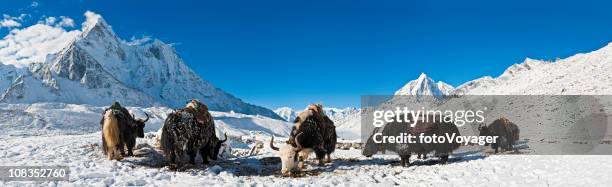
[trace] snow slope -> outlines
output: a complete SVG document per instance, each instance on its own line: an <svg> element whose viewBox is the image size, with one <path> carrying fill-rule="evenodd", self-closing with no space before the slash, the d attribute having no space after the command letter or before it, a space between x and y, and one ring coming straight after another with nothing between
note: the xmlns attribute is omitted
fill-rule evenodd
<svg viewBox="0 0 612 187"><path fill-rule="evenodd" d="M0 104L0 130L2 135L21 136L52 135L70 135L100 132L100 123L104 106L83 105L59 103L36 103L34 104ZM238 137L254 133L261 133L266 135L287 136L290 131L290 123L281 120L273 119L264 116L212 111L218 131L223 132L227 132L229 136ZM151 116L145 127L145 132L156 132L162 127L167 115L174 110L166 107L151 107L147 108L135 107L127 107L130 112L134 114L137 118L145 118L145 112Z"/></svg>
<svg viewBox="0 0 612 187"><path fill-rule="evenodd" d="M527 58L522 63L512 65L496 78L486 76L466 83L458 87L455 92L459 94L478 95L549 95L553 94L560 95L609 95L612 91L612 49L612 42L602 48L592 52L577 54L564 59L559 59L553 62L531 59Z"/></svg>
<svg viewBox="0 0 612 187"><path fill-rule="evenodd" d="M86 19L80 30L66 31L61 28L40 24L13 31L0 42L0 64L0 72L8 72L6 76L0 77L0 103L21 103L54 102L103 106L115 101L131 106L149 107L154 106L168 106L176 108L183 106L186 101L196 98L207 104L211 110L228 112L233 111L246 114L258 114L278 119L282 119L269 109L246 103L235 97L222 91L200 77L183 62L173 47L158 40L127 42L120 39L100 15L89 11L85 13Z"/></svg>

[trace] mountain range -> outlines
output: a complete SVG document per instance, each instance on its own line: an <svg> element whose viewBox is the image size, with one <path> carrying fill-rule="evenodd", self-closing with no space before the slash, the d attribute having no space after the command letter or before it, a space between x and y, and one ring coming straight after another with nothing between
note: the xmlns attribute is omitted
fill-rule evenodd
<svg viewBox="0 0 612 187"><path fill-rule="evenodd" d="M554 61L538 60L527 58L521 63L515 64L509 67L500 75L496 77L485 76L454 87L441 81L437 82L423 73L416 79L409 82L395 92L394 95L432 95L438 98L448 95L608 95L612 94L612 42L605 46L592 52L578 54L562 59L558 59ZM361 114L360 109L355 109L355 112L339 112L339 114L350 114L335 119L338 133L341 138L350 139L360 139L360 132Z"/></svg>
<svg viewBox="0 0 612 187"><path fill-rule="evenodd" d="M156 106L183 107L186 102L194 98L206 103L211 110L259 115L281 119L277 114L266 108L246 103L216 87L199 76L187 66L172 46L156 39L146 39L127 42L119 38L100 15L87 11L85 15L86 19L80 30L65 31L61 28L40 23L23 29L13 31L0 42L0 94L0 103L25 103L54 102L74 104L88 104L98 106L108 105L114 101L118 101L125 105L144 107Z"/></svg>

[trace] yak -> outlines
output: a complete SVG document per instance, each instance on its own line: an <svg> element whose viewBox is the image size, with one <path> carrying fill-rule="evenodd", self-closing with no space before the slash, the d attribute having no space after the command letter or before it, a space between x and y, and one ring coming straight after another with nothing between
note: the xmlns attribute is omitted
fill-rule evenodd
<svg viewBox="0 0 612 187"><path fill-rule="evenodd" d="M319 161L319 165L323 165L325 163L324 158L327 153L325 149L324 142L324 138L323 133L321 129L322 125L317 116L317 113L313 110L307 109L299 114L294 121L294 125L291 132L289 139L287 143L292 145L294 147L300 147L301 149L300 155L297 157L299 161L298 165L300 168L304 168L304 161L307 160L310 153L314 152L316 156Z"/></svg>
<svg viewBox="0 0 612 187"><path fill-rule="evenodd" d="M372 134L367 141L362 152L363 156L370 157L379 152L391 151L397 153L400 157L400 165L403 167L410 165L409 159L412 154L425 155L428 153L434 152L436 157L437 156L441 158L441 163L445 165L448 161L449 155L453 151L459 148L460 144L455 142L451 143L447 142L443 143L433 143L421 142L421 138L415 138L413 143L392 143L378 144L373 141L374 134ZM384 125L383 127L375 128L373 132L375 133L380 132L384 136L398 136L402 133L406 133L406 135L419 136L431 136L433 135L442 136L455 134L456 136L460 136L458 128L451 122L445 122L433 120L434 116L428 116L429 120L418 120L414 127L410 127L410 123L404 122L391 122Z"/></svg>
<svg viewBox="0 0 612 187"><path fill-rule="evenodd" d="M495 153L498 153L500 146L502 151L506 151L513 150L515 142L519 140L520 131L517 125L511 122L507 118L503 118L503 117L496 120L488 126L480 126L478 130L480 132L479 136L498 136L498 142L491 144L491 148L495 150ZM484 145L489 145L488 143Z"/></svg>
<svg viewBox="0 0 612 187"><path fill-rule="evenodd" d="M331 153L333 153L336 145L337 137L334 124L324 113L321 105L309 105L307 109L300 113L298 115L294 121L294 125L286 145L279 148L274 147L271 142L271 147L275 150L279 150L282 163L281 172L285 175L289 174L295 166L295 160L298 160L297 168L304 169L304 161L308 159L309 155L314 152L318 160L320 165L331 162Z"/></svg>
<svg viewBox="0 0 612 187"><path fill-rule="evenodd" d="M149 120L149 116L146 112L147 119L137 119L132 115L130 115L129 111L116 102L103 112L103 117L101 121L102 133L103 153L107 155L109 160L115 159L120 160L125 155L125 149L127 146L127 156L133 156L133 150L136 144L136 138L144 138L144 129L145 123Z"/></svg>
<svg viewBox="0 0 612 187"><path fill-rule="evenodd" d="M172 163L180 166L182 156L186 154L190 157L189 164L195 164L195 159L199 150L204 164L208 164L208 159L215 160L223 143L228 139L226 134L224 140L220 140L216 137L214 121L206 105L195 99L187 103L186 107L169 114L162 128L162 133L160 141L162 150Z"/></svg>

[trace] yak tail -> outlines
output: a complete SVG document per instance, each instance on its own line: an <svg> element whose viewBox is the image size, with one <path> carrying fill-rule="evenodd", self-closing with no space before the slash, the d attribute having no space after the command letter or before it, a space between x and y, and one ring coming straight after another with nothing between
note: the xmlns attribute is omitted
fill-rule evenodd
<svg viewBox="0 0 612 187"><path fill-rule="evenodd" d="M104 120L102 132L103 134L103 142L106 146L105 147L105 151L107 155L109 160L116 159L121 159L118 150L119 149L120 135L118 121L114 114L112 110L107 110L104 115Z"/></svg>

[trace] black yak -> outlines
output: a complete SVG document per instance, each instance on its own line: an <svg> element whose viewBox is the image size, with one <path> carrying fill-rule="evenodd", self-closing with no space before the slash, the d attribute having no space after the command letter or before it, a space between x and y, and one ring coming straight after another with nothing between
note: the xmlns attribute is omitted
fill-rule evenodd
<svg viewBox="0 0 612 187"><path fill-rule="evenodd" d="M519 140L520 131L517 125L511 122L507 119L502 117L502 118L496 120L488 126L483 126L479 127L480 136L498 136L496 143L491 144L491 146L495 151L497 154L499 149L501 146L502 151L506 151L513 150L515 142Z"/></svg>
<svg viewBox="0 0 612 187"><path fill-rule="evenodd" d="M455 134L456 136L460 136L458 128L451 122L442 122L434 121L432 117L428 121L418 120L414 127L410 127L410 123L402 122L395 122L387 123L382 127L374 129L374 134L371 135L364 146L362 153L365 156L369 157L379 152L391 151L397 153L400 157L400 166L409 166L409 159L412 154L426 154L431 152L435 152L435 155L441 157L441 164L446 164L451 153L461 145L455 142L451 143L448 140L444 143L433 143L421 142L420 136L433 136L431 135L443 136ZM403 133L416 137L414 143L375 143L373 138L374 138L375 133L380 133L384 136L399 136Z"/></svg>
<svg viewBox="0 0 612 187"><path fill-rule="evenodd" d="M123 107L121 107L119 103L116 102L105 110L101 121L102 131L103 152L107 155L109 159L116 159L118 160L125 156L125 147L128 151L127 156L133 156L133 149L135 146L137 137L144 138L144 128L145 124L149 119L149 115L145 113L147 117L146 119L137 119L132 115L130 115L129 111Z"/></svg>
<svg viewBox="0 0 612 187"><path fill-rule="evenodd" d="M208 164L208 159L216 160L222 144L228 139L226 135L224 140L220 140L216 137L214 121L206 105L194 99L188 103L186 107L169 114L162 128L161 143L161 147L164 153L169 159L173 163L177 165L181 165L181 159L185 153L190 157L189 164L195 164L195 159L199 150L204 164Z"/></svg>

